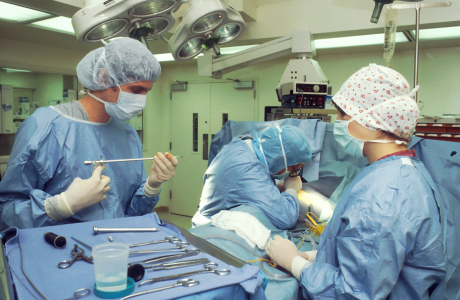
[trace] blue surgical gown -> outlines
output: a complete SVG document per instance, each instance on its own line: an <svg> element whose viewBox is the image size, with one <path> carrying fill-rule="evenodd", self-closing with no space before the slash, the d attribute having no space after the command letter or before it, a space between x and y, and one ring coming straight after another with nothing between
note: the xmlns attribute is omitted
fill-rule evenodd
<svg viewBox="0 0 460 300"><path fill-rule="evenodd" d="M204 185L201 197L199 208L197 213L208 218L222 210L226 210L244 204L256 207L262 210L273 224L280 229L287 229L294 226L298 217L299 209L298 200L288 193L282 192L275 186L267 168L256 156L246 142L238 137L235 137L229 144L225 145L209 166L204 176Z"/></svg>
<svg viewBox="0 0 460 300"><path fill-rule="evenodd" d="M4 178L0 182L0 195L1 229L13 226L20 228L28 228L131 216L136 216L151 213L160 196L150 197L144 196L143 189L146 179L143 161L112 163L108 163L102 174L111 178L110 189L106 194L107 198L101 202L77 212L70 218L58 221L51 218L45 212L44 199L65 192L76 176L85 179L90 177L94 168L90 165L84 166L84 160L99 160L101 153L104 160L142 157L142 146L137 133L131 125L112 118L108 123L98 123L80 120L61 114L47 107L39 109L24 121L16 134L15 141L8 163Z"/></svg>
<svg viewBox="0 0 460 300"><path fill-rule="evenodd" d="M446 264L445 243L445 220L443 216L443 205L432 180L423 164L415 158L393 156L378 161L362 169L344 193L335 209L333 217L321 235L316 262L303 270L300 277L303 295L307 299L443 299L443 287L441 283L445 275Z"/></svg>

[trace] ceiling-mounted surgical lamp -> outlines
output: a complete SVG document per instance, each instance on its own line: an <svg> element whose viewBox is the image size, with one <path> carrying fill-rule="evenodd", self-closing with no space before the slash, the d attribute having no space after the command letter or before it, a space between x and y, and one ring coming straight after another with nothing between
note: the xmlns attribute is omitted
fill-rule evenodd
<svg viewBox="0 0 460 300"><path fill-rule="evenodd" d="M389 4L393 3L393 0L374 0L375 4L373 12L370 21L373 23L378 23L380 18L381 12L385 4ZM404 0L402 1L409 2L419 2L423 0Z"/></svg>
<svg viewBox="0 0 460 300"><path fill-rule="evenodd" d="M90 43L117 37L128 36L138 39L148 47L147 40L164 34L174 26L175 20L172 14L182 4L182 0L85 0L85 7L79 10L72 18L72 24L77 38L80 43Z"/></svg>
<svg viewBox="0 0 460 300"><path fill-rule="evenodd" d="M217 55L220 55L219 45L227 43L238 37L245 30L245 23L239 12L219 0L191 0L190 6L184 14L182 21L178 26L168 43L169 49L176 61L185 61L194 58L204 50L214 49Z"/></svg>

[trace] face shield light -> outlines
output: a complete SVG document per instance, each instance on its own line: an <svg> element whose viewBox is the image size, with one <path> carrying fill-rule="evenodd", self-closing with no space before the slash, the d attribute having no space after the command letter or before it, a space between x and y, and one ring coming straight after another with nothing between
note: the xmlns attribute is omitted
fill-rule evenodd
<svg viewBox="0 0 460 300"><path fill-rule="evenodd" d="M156 14L161 13L170 9L176 4L174 1L168 0L153 0L155 1L150 1L136 6L132 9L131 14L135 17L143 17Z"/></svg>
<svg viewBox="0 0 460 300"><path fill-rule="evenodd" d="M181 59L187 59L193 57L197 55L203 50L202 45L204 41L204 39L200 37L196 37L191 39L186 42L179 48L178 53L178 57Z"/></svg>
<svg viewBox="0 0 460 300"><path fill-rule="evenodd" d="M98 41L102 39L106 39L111 37L117 34L123 30L127 25L128 21L124 19L115 19L103 23L99 25L88 31L86 38L89 41Z"/></svg>
<svg viewBox="0 0 460 300"><path fill-rule="evenodd" d="M224 25L220 27L215 31L214 36L219 38L218 44L219 43L225 43L229 42L238 36L241 30L241 28L239 24L235 23L230 23Z"/></svg>
<svg viewBox="0 0 460 300"><path fill-rule="evenodd" d="M196 33L201 33L206 32L213 29L218 25L219 25L223 18L221 13L217 12L218 13L213 13L206 16L205 16L197 21L192 28L192 31Z"/></svg>

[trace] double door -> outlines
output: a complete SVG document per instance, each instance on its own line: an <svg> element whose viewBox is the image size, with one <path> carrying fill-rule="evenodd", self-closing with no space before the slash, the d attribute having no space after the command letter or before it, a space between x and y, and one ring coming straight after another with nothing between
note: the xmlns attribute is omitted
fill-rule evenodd
<svg viewBox="0 0 460 300"><path fill-rule="evenodd" d="M212 137L217 133L228 120L239 121L256 121L256 97L255 88L247 89L235 89L232 82L203 83L189 84L186 91L172 91L172 130L171 153L182 156L174 178L172 179L170 209L171 213L189 216L193 216L197 210L203 186L203 177L207 168L209 152Z"/></svg>

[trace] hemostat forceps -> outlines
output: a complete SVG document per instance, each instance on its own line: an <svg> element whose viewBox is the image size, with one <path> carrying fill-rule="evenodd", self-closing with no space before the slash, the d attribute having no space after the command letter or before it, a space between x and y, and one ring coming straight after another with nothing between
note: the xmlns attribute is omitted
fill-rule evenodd
<svg viewBox="0 0 460 300"><path fill-rule="evenodd" d="M149 279L144 281L139 284L139 287L145 284L148 284L156 282L169 280L187 277L193 275L208 273L212 273L221 276L229 275L231 272L231 270L225 269L215 269L218 267L217 263L212 263L212 262L204 265L204 269L185 273L167 276Z"/></svg>
<svg viewBox="0 0 460 300"><path fill-rule="evenodd" d="M79 260L83 260L87 262L92 264L92 257L88 257L84 255L85 251L76 244L74 244L74 248L71 251L72 256L73 254L73 259L69 261L70 260L65 260L58 263L58 268L63 269L68 268L73 265L75 261Z"/></svg>
<svg viewBox="0 0 460 300"><path fill-rule="evenodd" d="M169 242L175 244L182 244L182 240L173 236L167 236L162 240L147 242L142 243L134 244L129 245L130 248L135 247L137 247L147 245L162 243Z"/></svg>

